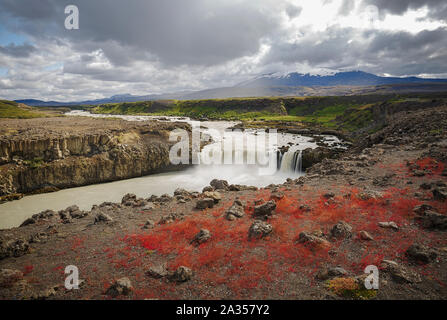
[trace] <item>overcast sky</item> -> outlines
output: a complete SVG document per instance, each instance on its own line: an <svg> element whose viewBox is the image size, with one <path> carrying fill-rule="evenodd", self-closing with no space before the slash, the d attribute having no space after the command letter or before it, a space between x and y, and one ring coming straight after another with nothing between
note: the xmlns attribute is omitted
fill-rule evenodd
<svg viewBox="0 0 447 320"><path fill-rule="evenodd" d="M100 98L126 93L141 95L231 86L265 73L276 72L320 73L329 70L361 70L381 75L437 77L447 77L447 0L200 0L0 0L0 98L8 99L31 98L46 100L75 101ZM64 8L73 3L79 8L80 21L79 30L66 30Z"/></svg>

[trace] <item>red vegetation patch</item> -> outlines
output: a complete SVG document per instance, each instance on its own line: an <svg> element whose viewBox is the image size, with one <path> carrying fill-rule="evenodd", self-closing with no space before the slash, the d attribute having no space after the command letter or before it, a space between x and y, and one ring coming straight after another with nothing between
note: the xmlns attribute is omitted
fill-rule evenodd
<svg viewBox="0 0 447 320"><path fill-rule="evenodd" d="M30 265L26 265L25 267L24 265L23 272L22 270L23 275L27 275L31 273L33 271L34 267L35 266Z"/></svg>
<svg viewBox="0 0 447 320"><path fill-rule="evenodd" d="M419 170L422 170L427 172L431 172L431 174L436 175L440 175L444 171L445 167L444 163L438 161L432 158L427 157L422 159L417 160L414 164L416 165Z"/></svg>
<svg viewBox="0 0 447 320"><path fill-rule="evenodd" d="M71 243L71 250L72 250L77 252L79 248L80 249L85 248L84 244L85 238L86 237L74 237L74 238Z"/></svg>
<svg viewBox="0 0 447 320"><path fill-rule="evenodd" d="M207 210L170 224L159 225L148 232L128 235L121 239L127 247L119 250L103 250L118 268L135 268L142 264L141 255L154 255L157 260L168 261L168 268L172 270L181 265L189 267L195 272L194 281L184 284L183 288L205 292L204 286L222 286L231 291L231 298L248 297L253 290L261 290L265 293L287 287L291 276L306 276L311 286L315 281L315 275L322 267L340 265L354 273L362 273L365 267L372 264L379 266L383 259L400 260L404 255L404 251L418 239L429 245L447 245L446 239L421 230L409 227L413 217L413 208L422 202L413 198L409 190L392 188L385 191L380 197L364 200L360 199L358 190L350 188L338 192L338 196L330 199L307 192L299 194L284 189L285 197L277 201L276 214L268 221L273 227L273 233L264 239L251 241L248 237L248 230L253 221L252 214L255 201L261 199L265 201L270 199L270 192L262 189L253 199L243 199L247 202L246 217L229 222L224 217L225 210L232 204L227 202L223 208ZM348 242L330 239L330 248L311 249L295 240L301 232L319 232L328 236L333 225L342 220L353 226L353 240ZM154 280L150 285L150 292L142 290L138 296L147 297L174 298L179 289L173 284ZM210 240L196 247L189 243L201 229L208 229L212 235ZM378 222L393 221L402 229L398 232L378 227ZM364 242L356 236L362 230L366 231L374 237L374 241ZM443 212L447 212L447 207L442 207Z"/></svg>

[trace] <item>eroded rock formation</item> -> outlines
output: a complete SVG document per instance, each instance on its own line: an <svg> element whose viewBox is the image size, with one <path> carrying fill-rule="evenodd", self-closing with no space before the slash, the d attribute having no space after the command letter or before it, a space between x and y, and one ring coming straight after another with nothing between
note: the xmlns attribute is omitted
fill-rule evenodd
<svg viewBox="0 0 447 320"><path fill-rule="evenodd" d="M17 195L37 192L48 191L136 177L179 167L170 165L169 156L169 151L172 144L169 140L169 132L177 128L189 130L189 125L184 123L157 123L153 122L137 123L128 123L121 121L82 119L73 122L81 122L81 126L84 130L71 126L69 118L52 123L49 119L48 127L52 130L40 130L36 132L19 132L15 135L0 135L0 200L8 200ZM115 122L116 128L110 128L110 122Z"/></svg>

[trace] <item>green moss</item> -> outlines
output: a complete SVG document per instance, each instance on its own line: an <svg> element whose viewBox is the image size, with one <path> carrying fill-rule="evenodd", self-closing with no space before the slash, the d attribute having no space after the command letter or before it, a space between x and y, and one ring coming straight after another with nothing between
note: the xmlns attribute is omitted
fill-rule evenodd
<svg viewBox="0 0 447 320"><path fill-rule="evenodd" d="M338 296L350 299L363 300L367 300L375 298L377 295L377 290L369 290L364 287L358 283L355 279L351 278L335 278L326 282L326 286L328 290L338 295Z"/></svg>
<svg viewBox="0 0 447 320"><path fill-rule="evenodd" d="M30 160L26 160L23 162L31 168L34 169L41 167L44 163L44 159L40 157Z"/></svg>
<svg viewBox="0 0 447 320"><path fill-rule="evenodd" d="M124 103L106 104L97 106L90 111L94 113L109 114L113 114L118 115L116 114L136 115L141 114L150 113L151 109L152 101L145 101L147 102Z"/></svg>

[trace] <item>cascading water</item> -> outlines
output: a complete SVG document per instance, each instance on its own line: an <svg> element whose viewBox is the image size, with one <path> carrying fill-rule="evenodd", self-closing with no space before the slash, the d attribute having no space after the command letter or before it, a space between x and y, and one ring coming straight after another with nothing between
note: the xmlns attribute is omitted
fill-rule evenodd
<svg viewBox="0 0 447 320"><path fill-rule="evenodd" d="M302 150L297 150L299 151L288 151L282 155L279 156L279 170L282 172L291 172L302 173Z"/></svg>

